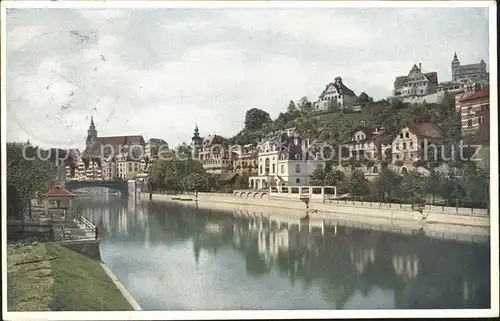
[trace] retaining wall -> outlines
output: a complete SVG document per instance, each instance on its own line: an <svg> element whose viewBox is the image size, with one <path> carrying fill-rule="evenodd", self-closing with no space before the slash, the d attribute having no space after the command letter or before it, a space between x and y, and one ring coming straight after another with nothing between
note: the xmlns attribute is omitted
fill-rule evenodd
<svg viewBox="0 0 500 321"><path fill-rule="evenodd" d="M413 210L411 204L372 203L368 202L331 200L326 200L323 202L309 202L309 209L327 213L345 214L353 216L380 218L403 220L421 220L421 214ZM198 193L198 203L201 204L206 202L213 203L224 203L236 205L259 206L299 210L305 211L306 207L303 201L269 196L268 192L252 192L245 195L239 192L234 194L214 193ZM427 221L436 223L472 226L489 227L489 217L485 209L478 209L447 207L426 206L423 212L427 217ZM154 193L150 196L152 200L174 201L171 197L178 198L179 195L158 194ZM140 199L149 199L150 193L140 193ZM181 198L188 198L186 194ZM185 204L186 201L179 201Z"/></svg>
<svg viewBox="0 0 500 321"><path fill-rule="evenodd" d="M57 242L62 246L87 256L93 259L101 261L100 250L99 246L101 241L94 239L85 239L83 240L68 240Z"/></svg>

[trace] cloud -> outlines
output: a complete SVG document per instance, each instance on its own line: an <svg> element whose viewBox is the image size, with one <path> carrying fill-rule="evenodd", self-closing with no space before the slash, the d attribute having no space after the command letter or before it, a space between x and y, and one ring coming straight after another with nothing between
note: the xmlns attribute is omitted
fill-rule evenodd
<svg viewBox="0 0 500 321"><path fill-rule="evenodd" d="M384 98L391 93L394 77L406 74L413 64L421 61L424 71L438 71L440 81L451 78L450 63L455 50L463 63L489 62L487 9L471 8L365 8L297 9L180 9L14 9L7 12L7 140L30 140L45 146L76 147L83 148L89 116L93 115L100 135L142 134L147 139L153 137L163 138L173 145L190 139L194 125L198 123L202 135L214 133L230 136L242 129L245 111L251 108L263 108L275 117L287 107L289 101L305 96L313 101L335 76L342 76L346 85L358 93L364 91L378 99Z"/></svg>

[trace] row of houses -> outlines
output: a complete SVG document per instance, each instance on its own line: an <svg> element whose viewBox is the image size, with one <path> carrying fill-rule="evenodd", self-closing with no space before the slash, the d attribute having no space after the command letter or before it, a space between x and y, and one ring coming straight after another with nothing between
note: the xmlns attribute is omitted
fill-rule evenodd
<svg viewBox="0 0 500 321"><path fill-rule="evenodd" d="M252 189L264 189L270 186L295 186L308 185L311 175L315 169L324 169L326 165L326 160L320 149L325 146L316 142L313 146L310 141L301 137L294 127L271 133L255 145L239 146L228 146L224 138L217 135L211 135L204 139L194 140L191 147L197 151L204 168L209 172L215 174L230 174L235 175L244 172L249 174L248 187ZM352 131L349 139L336 153L333 159L337 165L337 169L347 172L354 168L362 170L368 179L373 179L377 177L384 165L401 174L415 170L424 175L431 173L419 163L425 158L431 160L435 155L425 155L425 151L434 150L440 154L444 135L443 131L437 126L431 123L415 123L407 126L396 133L391 133L381 127L371 127L361 124ZM489 127L488 114L484 113L485 121L480 124L470 143L482 145L481 150L482 161L480 165L488 167L489 151ZM448 168L444 165L438 168L444 171ZM194 145L198 141L202 143L198 146ZM435 145L435 150L429 147Z"/></svg>
<svg viewBox="0 0 500 321"><path fill-rule="evenodd" d="M155 138L151 138L146 142L142 135L116 136L112 136L98 137L93 119L92 118L87 133L86 145L84 150L81 154L77 151L78 155L72 158L74 162L65 164L65 168L66 180L108 180L121 179L125 180L141 176L146 176L150 168L151 162L157 157L158 153L161 149L168 149L168 144L163 139Z"/></svg>

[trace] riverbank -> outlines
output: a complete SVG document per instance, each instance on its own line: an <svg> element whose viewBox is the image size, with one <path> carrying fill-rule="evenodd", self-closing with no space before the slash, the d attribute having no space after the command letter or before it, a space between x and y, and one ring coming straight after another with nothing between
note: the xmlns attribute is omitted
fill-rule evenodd
<svg viewBox="0 0 500 321"><path fill-rule="evenodd" d="M132 311L135 309L124 296L113 280L103 268L100 261L95 260L52 242L33 245L8 245L7 273L8 279L8 311Z"/></svg>
<svg viewBox="0 0 500 321"><path fill-rule="evenodd" d="M250 206L256 209L271 210L282 212L295 213L295 217L304 216L307 209L316 218L325 220L335 218L349 219L364 222L377 222L385 220L390 221L392 225L396 224L401 226L417 224L421 225L423 221L440 229L449 231L456 230L469 230L473 228L480 231L480 235L489 234L490 218L481 211L468 209L461 209L441 207L430 208L426 207L422 214L411 209L411 205L387 204L359 202L330 201L326 203L309 202L309 210L302 201L287 199L271 199L265 192L257 195L243 197L235 194L207 193L198 193L198 202L194 202L195 196L190 196L194 201L179 200L179 195L173 195L153 193L150 200L174 202L191 205L210 208L243 209ZM140 193L140 199L150 199L149 193ZM181 199L189 199L188 195L184 195Z"/></svg>

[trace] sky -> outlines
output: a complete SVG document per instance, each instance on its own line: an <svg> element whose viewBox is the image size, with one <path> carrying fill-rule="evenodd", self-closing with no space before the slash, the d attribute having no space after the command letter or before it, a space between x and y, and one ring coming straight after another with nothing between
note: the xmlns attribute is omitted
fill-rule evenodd
<svg viewBox="0 0 500 321"><path fill-rule="evenodd" d="M190 141L195 125L199 127L202 136L215 133L228 137L232 136L243 128L245 113L250 108L264 109L274 118L286 110L290 100L296 101L305 95L313 102L329 82L340 75L345 85L359 95L363 91L377 100L390 96L395 76L407 75L413 64L422 63L423 72L437 71L439 81L451 80L450 64L455 50L462 64L477 63L483 58L489 66L488 47L488 8L482 8L270 8L219 9L185 8L167 9L115 8L97 9L47 9L8 9L6 23L6 44L7 80L6 85L7 141L29 141L44 147L75 148L83 149L91 116L93 116L99 136L143 135L146 140L153 137L165 139L171 146Z"/></svg>

